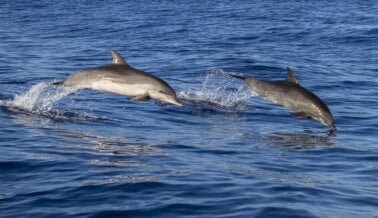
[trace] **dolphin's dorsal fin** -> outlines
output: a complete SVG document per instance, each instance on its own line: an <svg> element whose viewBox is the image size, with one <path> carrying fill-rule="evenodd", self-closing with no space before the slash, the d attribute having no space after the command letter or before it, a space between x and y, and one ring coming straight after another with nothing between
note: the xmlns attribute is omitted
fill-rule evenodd
<svg viewBox="0 0 378 218"><path fill-rule="evenodd" d="M295 74L294 73L289 66L288 68L287 66L287 76L286 80L289 82L295 83L297 84L299 83L297 79L296 78Z"/></svg>
<svg viewBox="0 0 378 218"><path fill-rule="evenodd" d="M113 50L111 50L111 54L113 58L112 63L113 64L123 64L128 65L126 61L115 51Z"/></svg>

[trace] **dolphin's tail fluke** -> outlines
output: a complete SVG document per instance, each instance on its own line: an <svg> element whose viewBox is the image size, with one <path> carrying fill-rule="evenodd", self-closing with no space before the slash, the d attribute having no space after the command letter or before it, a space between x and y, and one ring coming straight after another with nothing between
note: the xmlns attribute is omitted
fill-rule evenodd
<svg viewBox="0 0 378 218"><path fill-rule="evenodd" d="M63 81L57 81L59 82L55 82L50 85L63 85Z"/></svg>
<svg viewBox="0 0 378 218"><path fill-rule="evenodd" d="M246 77L232 74L227 74L230 76L234 77L238 79L245 80Z"/></svg>

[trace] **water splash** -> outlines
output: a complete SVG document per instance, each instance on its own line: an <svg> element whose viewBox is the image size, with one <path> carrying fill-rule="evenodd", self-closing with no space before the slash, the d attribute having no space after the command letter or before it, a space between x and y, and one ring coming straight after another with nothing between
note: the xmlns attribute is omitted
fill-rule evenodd
<svg viewBox="0 0 378 218"><path fill-rule="evenodd" d="M0 100L0 106L5 107L9 112L16 113L18 117L22 117L22 120L26 121L26 123L42 122L43 123L50 122L45 118L49 119L60 120L94 120L99 118L89 114L85 112L74 112L76 111L58 109L54 108L55 104L64 97L78 90L77 88L73 88L54 86L47 82L42 82L32 86L27 92L20 94L16 95L13 99L9 100Z"/></svg>
<svg viewBox="0 0 378 218"><path fill-rule="evenodd" d="M59 87L54 87L50 85L51 84L46 82L42 82L32 86L30 90L25 93L20 94L15 96L13 100L6 100L0 101L0 105L25 111L29 112L40 113L51 111L55 103L64 97L77 90L73 88Z"/></svg>
<svg viewBox="0 0 378 218"><path fill-rule="evenodd" d="M223 69L217 68L218 69L213 69L207 72L202 80L202 83L200 87L195 89L190 89L187 91L182 91L178 93L178 98L182 101L187 104L193 104L198 105L202 108L207 109L212 109L226 111L242 111L246 110L246 103L248 99L256 95L241 81L237 81L229 76L228 73L233 73Z"/></svg>

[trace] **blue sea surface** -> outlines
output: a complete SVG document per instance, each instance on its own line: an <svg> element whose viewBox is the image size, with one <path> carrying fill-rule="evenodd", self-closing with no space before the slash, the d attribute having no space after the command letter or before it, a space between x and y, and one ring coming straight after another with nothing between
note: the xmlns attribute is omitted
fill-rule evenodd
<svg viewBox="0 0 378 218"><path fill-rule="evenodd" d="M198 1L74 1L42 1L1 1L0 13L0 217L276 217L378 217L378 2L370 0L320 1ZM131 102L129 97L104 92L51 86L51 82L60 81L75 71L111 63L110 49L118 51L130 65L160 77L171 85L185 105L181 107L154 101ZM249 75L268 80L285 79L287 65L294 70L301 85L315 93L328 105L334 116L337 130L334 134L327 133L327 127L313 120L292 118L289 110L265 100L240 81L226 74Z"/></svg>

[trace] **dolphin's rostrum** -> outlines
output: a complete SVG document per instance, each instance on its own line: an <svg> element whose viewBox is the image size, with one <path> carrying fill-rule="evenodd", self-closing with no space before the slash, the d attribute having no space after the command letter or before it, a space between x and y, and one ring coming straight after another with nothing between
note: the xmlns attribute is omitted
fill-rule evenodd
<svg viewBox="0 0 378 218"><path fill-rule="evenodd" d="M277 104L279 104L296 112L292 115L299 118L308 117L318 121L329 127L331 131L336 130L332 114L326 104L317 96L311 92L300 85L293 71L287 66L287 76L286 80L273 81L261 80L253 77L245 76L230 75L236 78L241 79L254 91L258 94L271 101Z"/></svg>
<svg viewBox="0 0 378 218"><path fill-rule="evenodd" d="M143 71L134 68L128 65L126 61L115 51L111 51L113 59L112 63L106 65L85 70L77 72L69 76L63 81L54 83L54 85L62 85L71 87L86 88L120 94L122 95L133 96L132 101L150 100L150 98L177 105L182 107L182 103L178 100L175 92L166 82L159 78Z"/></svg>

